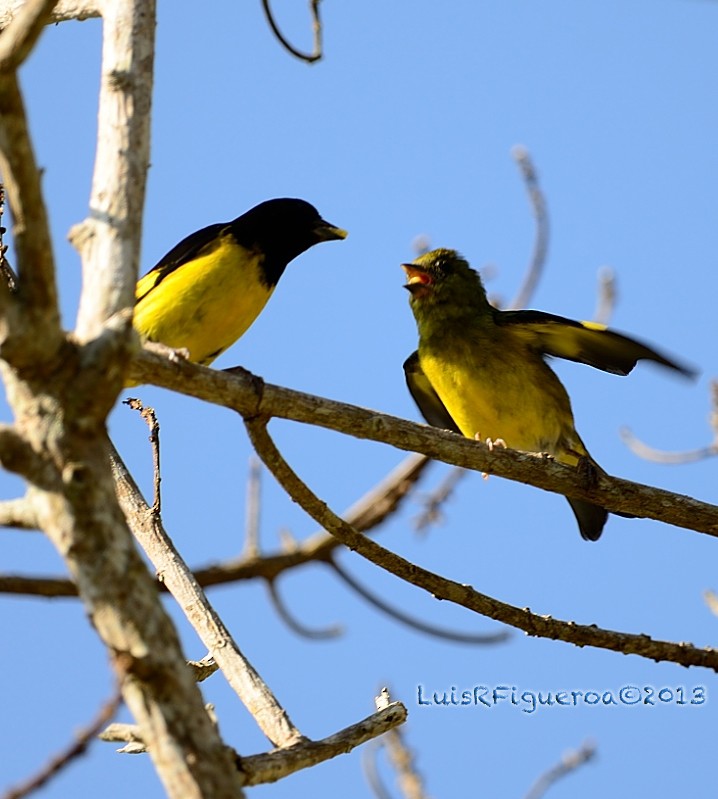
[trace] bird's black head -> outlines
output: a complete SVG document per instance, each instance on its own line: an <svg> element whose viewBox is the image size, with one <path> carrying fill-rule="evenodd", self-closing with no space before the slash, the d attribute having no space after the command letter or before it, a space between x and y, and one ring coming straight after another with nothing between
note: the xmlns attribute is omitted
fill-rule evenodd
<svg viewBox="0 0 718 799"><path fill-rule="evenodd" d="M264 273L270 287L277 283L288 263L303 252L319 242L344 239L347 235L346 231L333 225L322 218L315 207L303 200L291 198L278 198L261 203L233 221L231 227L235 239L246 248L261 251L264 255Z"/></svg>

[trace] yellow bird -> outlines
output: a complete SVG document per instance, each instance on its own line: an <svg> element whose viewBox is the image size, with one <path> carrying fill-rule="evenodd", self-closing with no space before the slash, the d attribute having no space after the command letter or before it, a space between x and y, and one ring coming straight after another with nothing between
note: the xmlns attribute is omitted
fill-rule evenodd
<svg viewBox="0 0 718 799"><path fill-rule="evenodd" d="M185 351L189 360L207 366L244 334L265 306L289 262L314 245L323 241L345 239L347 232L323 220L315 208L304 200L283 198L263 202L232 221L208 226L185 238L171 250L137 283L134 327L144 340L161 343L171 348Z"/></svg>
<svg viewBox="0 0 718 799"><path fill-rule="evenodd" d="M533 310L501 311L490 305L480 277L456 251L438 248L403 266L408 279L411 306L419 331L419 348L403 364L408 387L427 423L473 438L478 433L482 438L501 439L512 449L549 453L559 462L576 467L581 460L598 470L575 428L570 400L564 387L546 361L548 355L583 363L619 375L627 375L640 359L651 360L690 377L694 371L671 360L643 344L600 325L576 321ZM588 502L567 496L584 539L594 541L600 537L608 515L605 509Z"/></svg>

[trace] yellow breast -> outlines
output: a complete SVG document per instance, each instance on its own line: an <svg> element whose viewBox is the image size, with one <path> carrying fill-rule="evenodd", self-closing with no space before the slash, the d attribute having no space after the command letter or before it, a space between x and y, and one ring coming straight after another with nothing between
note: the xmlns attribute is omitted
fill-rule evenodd
<svg viewBox="0 0 718 799"><path fill-rule="evenodd" d="M190 352L190 360L207 365L232 344L246 331L264 307L273 290L261 281L261 256L239 246L230 235L218 240L214 248L174 270L139 301L135 308L134 326L144 338L178 349L185 348ZM137 291L138 297L148 290L145 282L153 278L151 272L138 283Z"/></svg>
<svg viewBox="0 0 718 799"><path fill-rule="evenodd" d="M451 353L419 350L422 368L453 419L464 435L472 438L478 433L482 439L503 439L510 448L535 452L550 452L565 462L576 461L572 454L582 454L583 447L573 425L573 418L567 393L554 373L537 354L506 346L489 353L474 346L467 346Z"/></svg>

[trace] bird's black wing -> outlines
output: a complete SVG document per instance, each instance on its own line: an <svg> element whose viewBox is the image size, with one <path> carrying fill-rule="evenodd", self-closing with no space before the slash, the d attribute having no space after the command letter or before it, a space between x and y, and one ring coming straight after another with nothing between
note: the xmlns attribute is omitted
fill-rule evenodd
<svg viewBox="0 0 718 799"><path fill-rule="evenodd" d="M461 435L461 432L457 426L422 369L419 361L418 352L414 351L404 363L403 367L408 388L420 411L428 423L439 428L449 430Z"/></svg>
<svg viewBox="0 0 718 799"><path fill-rule="evenodd" d="M496 311L495 320L498 325L509 327L512 333L545 354L590 365L604 371L620 375L628 375L640 359L650 360L677 371L688 377L695 377L696 371L661 354L647 345L595 323L577 321L544 312L530 310Z"/></svg>
<svg viewBox="0 0 718 799"><path fill-rule="evenodd" d="M218 223L206 227L191 234L181 241L174 247L146 274L137 282L136 303L142 299L166 277L184 264L201 255L203 251L211 248L221 237L226 232L230 232L230 226L226 223Z"/></svg>

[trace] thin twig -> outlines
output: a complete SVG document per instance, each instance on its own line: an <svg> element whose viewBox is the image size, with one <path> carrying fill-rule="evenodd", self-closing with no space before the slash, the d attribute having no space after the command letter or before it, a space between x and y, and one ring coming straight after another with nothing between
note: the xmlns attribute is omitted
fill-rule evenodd
<svg viewBox="0 0 718 799"><path fill-rule="evenodd" d="M327 562L332 552L342 544L332 535L320 530L307 538L294 549L249 559L243 558L192 570L197 582L204 588L259 578L270 580L287 571L301 567L312 562ZM378 484L347 510L344 515L347 521L358 530L365 532L375 528L400 506L431 461L423 455L410 454ZM0 593L58 598L77 597L77 588L71 580L61 578L36 576L0 575ZM160 584L161 590L167 590L165 585Z"/></svg>
<svg viewBox="0 0 718 799"><path fill-rule="evenodd" d="M665 464L678 465L695 462L718 455L718 381L714 380L710 382L711 404L711 412L709 416L709 422L714 434L714 439L712 443L706 446L692 450L680 452L671 452L653 448L646 444L636 437L628 427L621 428L619 432L624 443L638 456L651 461Z"/></svg>
<svg viewBox="0 0 718 799"><path fill-rule="evenodd" d="M596 754L596 746L588 740L577 750L568 752L564 755L559 763L540 776L526 795L524 799L541 799L550 787L556 782L591 760Z"/></svg>
<svg viewBox="0 0 718 799"><path fill-rule="evenodd" d="M43 787L73 761L84 754L92 741L108 723L117 711L122 699L120 691L116 690L113 696L105 702L95 719L87 727L76 734L75 739L65 750L52 757L38 772L19 786L9 789L2 795L2 799L21 799Z"/></svg>
<svg viewBox="0 0 718 799"><path fill-rule="evenodd" d="M247 559L259 557L260 553L259 543L261 498L261 463L255 455L250 458L247 486L247 498L245 516L245 542L242 557Z"/></svg>
<svg viewBox="0 0 718 799"><path fill-rule="evenodd" d="M549 233L549 224L546 200L538 182L536 170L527 149L522 146L515 146L512 150L512 155L520 170L528 193L535 222L535 235L533 253L523 282L509 308L523 308L527 306L534 292L544 266L548 249Z"/></svg>
<svg viewBox="0 0 718 799"><path fill-rule="evenodd" d="M718 616L718 595L713 591L707 588L703 593L703 597L706 604L709 609L714 615Z"/></svg>
<svg viewBox="0 0 718 799"><path fill-rule="evenodd" d="M150 432L149 439L151 446L153 465L153 504L151 508L151 513L161 516L161 490L160 447L159 436L160 426L154 408L150 407L145 407L141 400L134 398L128 398L122 402L139 413L141 417L146 423Z"/></svg>
<svg viewBox="0 0 718 799"><path fill-rule="evenodd" d="M267 583L271 601L278 615L287 626L291 630L299 636L312 640L324 640L336 638L342 635L343 629L341 625L337 624L321 629L312 629L306 626L297 619L289 610L278 591L276 580L270 580Z"/></svg>
<svg viewBox="0 0 718 799"><path fill-rule="evenodd" d="M718 671L718 650L711 648L701 649L684 642L679 643L656 641L645 635L624 633L602 629L594 625L582 625L535 614L528 609L520 609L476 591L471 586L455 582L416 565L388 550L373 540L359 533L338 516L307 487L286 462L277 449L267 430L265 418L244 419L249 436L256 451L288 495L329 532L335 535L350 549L376 565L435 596L523 630L529 635L561 640L580 646L591 646L640 656L657 661L668 661L687 666L699 666Z"/></svg>
<svg viewBox="0 0 718 799"><path fill-rule="evenodd" d="M377 763L378 755L383 746L383 741L380 739L374 741L364 749L362 759L362 767L369 786L377 799L392 799L391 794L385 785L380 775Z"/></svg>
<svg viewBox="0 0 718 799"><path fill-rule="evenodd" d="M419 620L391 606L375 595L362 585L345 569L339 565L337 558L333 556L330 562L336 573L343 581L366 601L382 612L400 623L421 633L443 640L451 641L455 643L478 645L491 645L507 641L511 634L507 631L502 631L495 633L464 633L435 626Z"/></svg>
<svg viewBox="0 0 718 799"><path fill-rule="evenodd" d="M387 753L397 775L397 780L402 794L405 799L428 799L424 787L423 779L417 768L414 754L405 742L401 731L397 728L386 733L383 739Z"/></svg>
<svg viewBox="0 0 718 799"><path fill-rule="evenodd" d="M598 277L599 287L598 291L597 304L594 316L594 321L599 324L607 325L612 317L614 311L617 298L617 284L615 272L611 267L605 266L599 270Z"/></svg>
<svg viewBox="0 0 718 799"><path fill-rule="evenodd" d="M419 532L425 532L430 526L442 521L442 507L450 498L461 479L467 474L466 470L457 467L453 467L435 490L422 499L423 511L414 521L415 528Z"/></svg>
<svg viewBox="0 0 718 799"><path fill-rule="evenodd" d="M308 63L314 63L322 58L322 27L319 12L319 8L320 0L310 0L310 8L312 19L313 43L313 50L311 54L305 53L297 49L284 37L279 28L274 17L269 0L262 0L262 5L267 21L271 28L275 36L283 47L291 54L297 58Z"/></svg>

